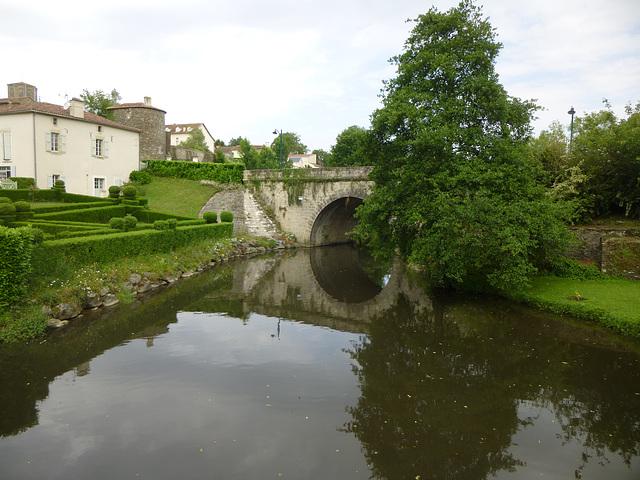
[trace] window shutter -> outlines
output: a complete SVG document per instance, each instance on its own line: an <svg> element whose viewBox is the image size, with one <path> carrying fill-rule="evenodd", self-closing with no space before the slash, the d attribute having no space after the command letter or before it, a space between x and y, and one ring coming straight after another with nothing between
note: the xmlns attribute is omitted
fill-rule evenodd
<svg viewBox="0 0 640 480"><path fill-rule="evenodd" d="M48 175L47 178L47 186L50 190L53 186L53 177L52 175Z"/></svg>
<svg viewBox="0 0 640 480"><path fill-rule="evenodd" d="M11 133L6 132L2 134L3 146L3 159L6 160L10 160L11 158Z"/></svg>
<svg viewBox="0 0 640 480"><path fill-rule="evenodd" d="M15 166L11 166L10 169L10 176L12 177L14 177L18 176L16 174L16 168Z"/></svg>
<svg viewBox="0 0 640 480"><path fill-rule="evenodd" d="M103 155L106 159L109 155L109 142L105 141L103 143Z"/></svg>
<svg viewBox="0 0 640 480"><path fill-rule="evenodd" d="M96 155L96 140L91 138L90 143L91 156L95 157Z"/></svg>
<svg viewBox="0 0 640 480"><path fill-rule="evenodd" d="M46 151L51 151L51 132L46 132L45 135Z"/></svg>
<svg viewBox="0 0 640 480"><path fill-rule="evenodd" d="M61 153L66 153L66 135L62 135L62 134L59 136L60 140L60 149Z"/></svg>

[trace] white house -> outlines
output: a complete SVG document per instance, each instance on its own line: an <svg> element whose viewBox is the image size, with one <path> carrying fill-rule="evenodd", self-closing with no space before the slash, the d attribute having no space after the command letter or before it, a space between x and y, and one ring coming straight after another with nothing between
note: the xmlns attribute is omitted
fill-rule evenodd
<svg viewBox="0 0 640 480"><path fill-rule="evenodd" d="M215 141L204 124L202 123L193 123L191 124L174 124L165 126L165 131L169 137L169 146L179 146L180 143L187 140L191 134L195 129L200 129L204 136L206 144L211 152L215 152Z"/></svg>
<svg viewBox="0 0 640 480"><path fill-rule="evenodd" d="M289 159L291 160L293 168L320 168L317 164L317 154L299 154L289 154Z"/></svg>
<svg viewBox="0 0 640 480"><path fill-rule="evenodd" d="M0 101L0 177L33 177L37 188L50 188L57 179L65 180L66 192L104 197L108 196L108 186L119 185L127 181L131 172L140 168L139 157L140 129L128 127L84 111L84 102L74 98L68 108L52 104L37 101L37 89L25 83L9 84L9 97Z"/></svg>

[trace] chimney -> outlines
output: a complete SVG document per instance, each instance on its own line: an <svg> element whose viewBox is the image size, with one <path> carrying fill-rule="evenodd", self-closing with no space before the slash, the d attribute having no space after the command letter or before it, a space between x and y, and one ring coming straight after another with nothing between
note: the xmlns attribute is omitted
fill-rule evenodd
<svg viewBox="0 0 640 480"><path fill-rule="evenodd" d="M150 107L152 106L151 101L151 97L144 96L144 105Z"/></svg>
<svg viewBox="0 0 640 480"><path fill-rule="evenodd" d="M73 117L80 118L84 118L84 102L78 98L74 97L70 102L69 114Z"/></svg>

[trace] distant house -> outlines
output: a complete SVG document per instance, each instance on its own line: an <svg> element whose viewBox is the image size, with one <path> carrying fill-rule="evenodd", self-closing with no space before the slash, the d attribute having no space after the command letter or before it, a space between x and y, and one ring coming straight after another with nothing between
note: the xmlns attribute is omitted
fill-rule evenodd
<svg viewBox="0 0 640 480"><path fill-rule="evenodd" d="M221 151L225 156L227 160L232 161L236 161L242 158L243 156L240 145L233 146L220 146L215 148L215 151ZM252 147L256 149L259 154L264 145L252 145Z"/></svg>
<svg viewBox="0 0 640 480"><path fill-rule="evenodd" d="M68 107L37 101L37 88L24 83L8 84L9 97L0 100L0 177L34 177L36 188L50 188L57 179L64 180L68 192L104 197L108 196L108 186L120 185L128 180L130 172L139 169L140 129L123 125L84 111L84 102L74 97Z"/></svg>
<svg viewBox="0 0 640 480"><path fill-rule="evenodd" d="M203 123L192 123L190 124L179 124L165 125L165 129L168 139L167 143L168 147L175 146L179 146L180 143L186 141L195 129L200 129L204 135L205 142L211 152L215 152L215 142L213 138L206 127Z"/></svg>
<svg viewBox="0 0 640 480"><path fill-rule="evenodd" d="M289 154L289 158L292 163L293 168L319 168L319 165L317 165L317 154L295 154Z"/></svg>

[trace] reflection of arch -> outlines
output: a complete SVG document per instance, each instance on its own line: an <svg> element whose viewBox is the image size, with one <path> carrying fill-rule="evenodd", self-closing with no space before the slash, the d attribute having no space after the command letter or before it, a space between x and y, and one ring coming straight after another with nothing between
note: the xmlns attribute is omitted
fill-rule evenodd
<svg viewBox="0 0 640 480"><path fill-rule="evenodd" d="M382 291L382 287L378 285L369 277L365 273L361 265L358 251L350 246L328 248L318 248L310 250L310 264L315 278L322 289L329 295L340 302L349 303L361 303L373 299Z"/></svg>
<svg viewBox="0 0 640 480"><path fill-rule="evenodd" d="M363 203L364 195L355 196L342 194L330 198L325 201L318 210L310 234L310 245L326 245L346 243L351 241L347 234L355 228L357 224L355 213L356 208Z"/></svg>

